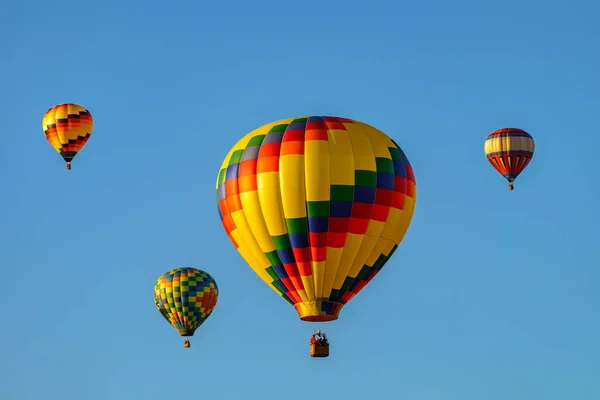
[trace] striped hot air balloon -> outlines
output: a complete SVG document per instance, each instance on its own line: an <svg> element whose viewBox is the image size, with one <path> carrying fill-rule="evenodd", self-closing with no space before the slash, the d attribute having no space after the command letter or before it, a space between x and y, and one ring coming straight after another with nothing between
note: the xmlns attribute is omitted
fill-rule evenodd
<svg viewBox="0 0 600 400"><path fill-rule="evenodd" d="M247 134L232 148L221 166L216 185L218 210L227 235L250 267L278 294L295 307L301 320L313 322L335 321L343 306L365 287L388 261L402 240L410 224L415 207L416 185L413 170L404 152L390 137L372 126L346 118L310 116L280 120L263 126Z"/></svg>
<svg viewBox="0 0 600 400"><path fill-rule="evenodd" d="M513 182L527 166L532 158L535 148L534 141L530 134L521 129L515 128L502 128L491 133L487 138L484 145L484 151L487 158L490 163L509 183L508 190L513 190Z"/></svg>

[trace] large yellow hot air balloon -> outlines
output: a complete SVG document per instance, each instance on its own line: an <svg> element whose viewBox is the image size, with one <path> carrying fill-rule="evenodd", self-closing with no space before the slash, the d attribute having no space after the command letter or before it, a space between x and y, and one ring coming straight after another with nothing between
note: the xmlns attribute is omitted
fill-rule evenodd
<svg viewBox="0 0 600 400"><path fill-rule="evenodd" d="M388 136L371 125L345 118L311 116L285 119L265 125L249 133L234 146L224 160L217 181L217 202L222 223L230 239L251 268L277 293L294 306L300 318L305 321L319 322L336 320L343 306L359 292L381 269L401 242L410 224L415 207L416 191L415 177L409 161L399 146Z"/></svg>
<svg viewBox="0 0 600 400"><path fill-rule="evenodd" d="M49 109L45 114L43 118L42 124L45 136L52 146L63 158L67 162L66 169L71 170L71 162L74 158L87 142L92 133L93 125L93 120L89 111L80 105L69 103L57 105Z"/></svg>
<svg viewBox="0 0 600 400"><path fill-rule="evenodd" d="M535 146L534 141L530 134L523 130L518 128L501 128L489 134L484 144L484 152L490 164L509 182L508 189L513 190L513 182L527 166L533 157Z"/></svg>

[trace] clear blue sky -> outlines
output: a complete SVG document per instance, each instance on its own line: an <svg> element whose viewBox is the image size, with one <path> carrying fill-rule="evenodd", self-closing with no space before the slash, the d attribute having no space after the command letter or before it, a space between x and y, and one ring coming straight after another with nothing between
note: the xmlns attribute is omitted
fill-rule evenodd
<svg viewBox="0 0 600 400"><path fill-rule="evenodd" d="M567 400L600 399L600 335L598 283L600 279L598 148L600 5L592 1L323 1L115 1L79 2L26 0L3 3L0 9L1 134L0 265L2 272L0 339L0 397L4 400L75 400L196 398L247 399ZM390 134L404 150L416 171L418 199L415 216L404 242L381 274L344 308L339 320L326 325L333 343L329 359L309 359L307 341L314 325L300 321L293 308L271 291L247 266L227 238L218 217L214 191L218 169L229 148L247 132L267 122L300 115L335 115L362 120ZM220 286L220 298L212 317L195 333L190 350L154 307L151 290L159 274L185 264L210 271ZM94 133L69 172L42 134L41 119L47 108L66 101L86 105L95 120ZM537 142L534 158L511 192L483 156L483 143L489 132L508 125L529 131Z"/></svg>

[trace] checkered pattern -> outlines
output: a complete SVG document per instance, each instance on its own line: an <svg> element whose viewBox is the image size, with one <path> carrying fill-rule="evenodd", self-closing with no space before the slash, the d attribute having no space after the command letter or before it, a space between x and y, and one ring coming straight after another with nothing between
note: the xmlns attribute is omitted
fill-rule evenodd
<svg viewBox="0 0 600 400"><path fill-rule="evenodd" d="M166 273L159 278L154 289L154 300L157 307L163 316L171 325L177 329L181 336L193 336L195 331L211 314L216 304L218 296L218 287L213 278L206 272L193 268L176 268Z"/></svg>
<svg viewBox="0 0 600 400"><path fill-rule="evenodd" d="M52 146L64 159L69 164L86 143L91 135L93 127L93 120L90 112L80 105L70 104L61 104L53 107L46 112L43 118L42 124L45 136Z"/></svg>
<svg viewBox="0 0 600 400"><path fill-rule="evenodd" d="M493 132L488 136L484 145L484 151L487 158L491 165L511 184L522 171L526 168L533 156L535 146L533 139L530 134L523 130L516 128L502 128Z"/></svg>
<svg viewBox="0 0 600 400"><path fill-rule="evenodd" d="M415 177L411 165L400 147L389 137L372 126L345 118L310 116L277 121L256 129L238 142L226 157L217 180L217 204L222 223L231 241L253 270L274 290L295 307L301 319L308 321L328 321L337 319L340 309L352 298L380 271L402 240L408 228L414 211L416 195Z"/></svg>

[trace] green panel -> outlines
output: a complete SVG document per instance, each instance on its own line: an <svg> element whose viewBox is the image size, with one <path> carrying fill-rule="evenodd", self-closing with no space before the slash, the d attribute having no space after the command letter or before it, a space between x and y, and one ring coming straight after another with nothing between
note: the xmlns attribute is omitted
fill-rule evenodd
<svg viewBox="0 0 600 400"><path fill-rule="evenodd" d="M307 211L308 217L328 217L330 213L330 201L307 201Z"/></svg>
<svg viewBox="0 0 600 400"><path fill-rule="evenodd" d="M281 125L277 125L273 126L269 132L269 133L274 132L285 132L289 124L279 124Z"/></svg>
<svg viewBox="0 0 600 400"><path fill-rule="evenodd" d="M287 227L289 233L292 234L304 233L308 231L308 226L307 218L305 217L301 217L299 218L287 218L285 219Z"/></svg>
<svg viewBox="0 0 600 400"><path fill-rule="evenodd" d="M262 143L266 135L262 134L264 135L258 135L251 138L246 147L260 146Z"/></svg>
<svg viewBox="0 0 600 400"><path fill-rule="evenodd" d="M354 186L346 185L330 185L330 193L331 201L347 201L352 202L354 199Z"/></svg>
<svg viewBox="0 0 600 400"><path fill-rule="evenodd" d="M354 186L346 185L331 185L330 190L331 201L354 201Z"/></svg>
<svg viewBox="0 0 600 400"><path fill-rule="evenodd" d="M282 263L276 251L271 251L273 252L265 253L265 255L271 264L272 266L281 265Z"/></svg>
<svg viewBox="0 0 600 400"><path fill-rule="evenodd" d="M226 174L227 168L222 168L219 173L218 182L220 184L226 183L225 182L226 178Z"/></svg>
<svg viewBox="0 0 600 400"><path fill-rule="evenodd" d="M396 148L390 147L388 149L390 153L392 160L397 161L403 161L402 155L401 155L400 151Z"/></svg>
<svg viewBox="0 0 600 400"><path fill-rule="evenodd" d="M284 235L275 236L271 236L272 239L275 246L276 250L283 250L290 249L291 245L288 234L282 234Z"/></svg>
<svg viewBox="0 0 600 400"><path fill-rule="evenodd" d="M239 163L242 157L243 151L243 149L238 150L234 151L231 157L228 165L237 164Z"/></svg>
<svg viewBox="0 0 600 400"><path fill-rule="evenodd" d="M383 172L391 174L394 174L394 169L393 162L391 159L385 158L376 158L376 162L377 172Z"/></svg>
<svg viewBox="0 0 600 400"><path fill-rule="evenodd" d="M266 271L273 280L279 280L280 278L277 274L273 267L268 267L266 270Z"/></svg>
<svg viewBox="0 0 600 400"><path fill-rule="evenodd" d="M377 174L375 171L357 170L355 172L355 186L376 187L377 185Z"/></svg>

